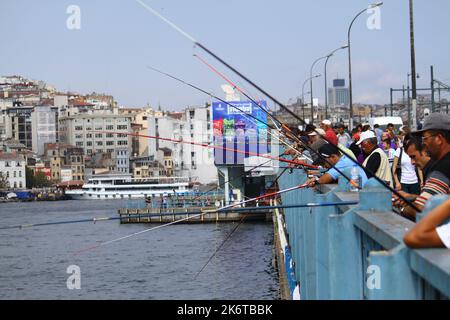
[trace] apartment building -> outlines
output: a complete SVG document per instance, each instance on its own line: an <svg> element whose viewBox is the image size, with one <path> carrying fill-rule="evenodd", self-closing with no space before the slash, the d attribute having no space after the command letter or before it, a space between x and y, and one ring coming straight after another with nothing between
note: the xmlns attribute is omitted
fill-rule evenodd
<svg viewBox="0 0 450 320"><path fill-rule="evenodd" d="M131 151L131 137L126 133L130 133L131 127L131 118L129 115L111 114L100 114L95 113L91 114L77 114L70 116L63 116L59 118L60 138L61 142L73 145L84 150L85 155L89 156L101 153L109 153L115 155L115 149L127 149L129 154Z"/></svg>

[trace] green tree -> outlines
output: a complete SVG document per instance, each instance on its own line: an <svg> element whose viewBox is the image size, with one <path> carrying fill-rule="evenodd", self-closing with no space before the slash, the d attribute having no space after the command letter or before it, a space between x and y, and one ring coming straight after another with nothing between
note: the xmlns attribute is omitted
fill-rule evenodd
<svg viewBox="0 0 450 320"><path fill-rule="evenodd" d="M33 186L39 188L46 187L50 187L52 184L47 178L43 172L38 172L34 177L34 181Z"/></svg>
<svg viewBox="0 0 450 320"><path fill-rule="evenodd" d="M28 167L26 167L26 186L29 190L30 189L34 187L39 188L46 187L50 187L52 184L47 178L43 172L37 172L34 176L33 170Z"/></svg>

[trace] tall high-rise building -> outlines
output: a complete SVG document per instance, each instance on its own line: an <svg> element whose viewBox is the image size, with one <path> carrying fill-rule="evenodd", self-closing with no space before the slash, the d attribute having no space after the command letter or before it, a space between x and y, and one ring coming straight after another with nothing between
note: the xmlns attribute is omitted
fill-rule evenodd
<svg viewBox="0 0 450 320"><path fill-rule="evenodd" d="M345 87L345 79L334 79L333 82L333 87L328 89L328 105L331 107L335 106L339 106L348 107L349 105L349 91L348 87Z"/></svg>

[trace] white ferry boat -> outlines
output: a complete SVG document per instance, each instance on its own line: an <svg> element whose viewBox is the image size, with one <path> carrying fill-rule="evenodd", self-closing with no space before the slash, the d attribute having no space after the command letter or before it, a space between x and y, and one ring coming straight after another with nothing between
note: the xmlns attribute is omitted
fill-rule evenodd
<svg viewBox="0 0 450 320"><path fill-rule="evenodd" d="M72 199L133 199L144 198L150 196L158 196L180 194L189 192L189 178L179 177L164 177L142 178L132 178L130 174L102 174L95 175L84 184L81 189L68 190L64 193Z"/></svg>

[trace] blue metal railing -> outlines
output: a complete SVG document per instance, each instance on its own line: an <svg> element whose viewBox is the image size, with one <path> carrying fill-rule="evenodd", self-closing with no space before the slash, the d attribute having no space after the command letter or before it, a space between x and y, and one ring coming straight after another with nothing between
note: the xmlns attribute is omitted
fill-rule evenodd
<svg viewBox="0 0 450 320"><path fill-rule="evenodd" d="M372 178L360 192L350 192L346 179L340 179L339 184L320 186L320 190L300 189L281 195L282 201L285 205L297 203L343 201L359 201L359 205L347 206L304 208L290 208L284 210L286 230L294 264L295 276L300 285L300 296L304 299L448 299L450 295L450 249L427 249L415 250L407 248L402 240L405 233L414 226L414 223L394 213L391 204L391 193ZM284 175L279 179L280 190L302 183L306 180L306 175L301 170L296 170L289 174ZM437 196L430 200L424 210L425 214L449 197Z"/></svg>

